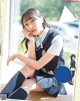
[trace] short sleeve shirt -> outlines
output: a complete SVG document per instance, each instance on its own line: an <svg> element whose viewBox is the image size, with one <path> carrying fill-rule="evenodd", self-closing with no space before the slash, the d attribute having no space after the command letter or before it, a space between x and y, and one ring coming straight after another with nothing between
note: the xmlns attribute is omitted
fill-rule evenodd
<svg viewBox="0 0 80 101"><path fill-rule="evenodd" d="M63 39L61 35L56 35L58 36L55 36L51 42L51 45L47 51L47 53L54 55L59 56L61 50L63 46ZM41 43L42 43L46 36L49 30L50 29L46 27L42 34L38 37L37 41L35 40L37 48L38 47L39 47ZM40 39L40 43L39 41Z"/></svg>

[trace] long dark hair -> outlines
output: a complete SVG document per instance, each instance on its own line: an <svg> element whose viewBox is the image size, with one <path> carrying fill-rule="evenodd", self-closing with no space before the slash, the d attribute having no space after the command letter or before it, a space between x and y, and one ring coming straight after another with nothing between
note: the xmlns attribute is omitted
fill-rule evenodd
<svg viewBox="0 0 80 101"><path fill-rule="evenodd" d="M28 21L30 19L36 19L42 17L42 16L41 12L37 9L33 8L28 9L25 13L23 13L21 20L21 22L24 29L23 19L24 20ZM25 36L21 43L22 45L24 41L25 43L26 49L28 49L28 45L27 44L29 40L28 40ZM43 19L43 25L44 29L46 26L49 27L50 27L46 22L44 18ZM25 54L27 52L26 50Z"/></svg>

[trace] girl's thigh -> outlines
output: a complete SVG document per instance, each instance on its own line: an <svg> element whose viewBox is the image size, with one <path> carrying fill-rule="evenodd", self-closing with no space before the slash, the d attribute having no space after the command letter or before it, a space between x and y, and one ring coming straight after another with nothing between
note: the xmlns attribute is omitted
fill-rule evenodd
<svg viewBox="0 0 80 101"><path fill-rule="evenodd" d="M19 71L26 77L26 78L31 77L34 75L35 69L32 68L26 65Z"/></svg>
<svg viewBox="0 0 80 101"><path fill-rule="evenodd" d="M23 83L21 87L22 88L26 90L27 92L28 93L32 91L44 91L44 89L43 89L36 83L36 79L34 78L30 78L32 79L26 79Z"/></svg>

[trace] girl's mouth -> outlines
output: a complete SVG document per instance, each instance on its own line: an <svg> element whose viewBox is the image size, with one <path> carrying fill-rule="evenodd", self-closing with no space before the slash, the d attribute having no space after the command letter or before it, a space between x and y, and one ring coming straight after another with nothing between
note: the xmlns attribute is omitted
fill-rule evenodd
<svg viewBox="0 0 80 101"><path fill-rule="evenodd" d="M36 31L37 30L33 30L31 31L32 33Z"/></svg>

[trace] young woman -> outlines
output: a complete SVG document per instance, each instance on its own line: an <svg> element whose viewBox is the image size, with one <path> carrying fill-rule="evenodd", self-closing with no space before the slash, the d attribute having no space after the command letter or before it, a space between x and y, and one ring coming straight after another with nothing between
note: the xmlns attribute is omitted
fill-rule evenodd
<svg viewBox="0 0 80 101"><path fill-rule="evenodd" d="M40 12L39 10L33 8L29 8L22 16L22 24L23 28L22 32L24 36L22 43L25 42L25 44L27 51L28 56L24 56L20 54L14 54L14 55L9 57L7 61L7 63L8 65L10 61L15 59L16 58L17 58L26 64L25 65L19 72L18 72L14 75L6 86L2 91L1 94L7 94L7 97L11 99L22 99L22 100L26 99L29 93L34 90L35 91L45 91L49 93L51 95L55 97L60 93L62 94L66 94L66 91L63 84L57 81L55 77L54 76L54 72L56 68L60 65L64 65L63 52L63 40L61 36L61 35L58 34L56 30L52 29L50 29L48 24L46 22L44 18Z"/></svg>

